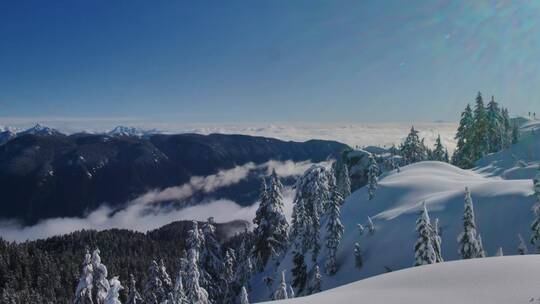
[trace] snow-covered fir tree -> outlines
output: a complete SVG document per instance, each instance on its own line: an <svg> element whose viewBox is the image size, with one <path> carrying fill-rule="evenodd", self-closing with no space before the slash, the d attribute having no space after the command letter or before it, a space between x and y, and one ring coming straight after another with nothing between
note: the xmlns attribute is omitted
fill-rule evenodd
<svg viewBox="0 0 540 304"><path fill-rule="evenodd" d="M536 246L536 253L540 253L540 171L533 180L535 203L532 208L534 219L531 225L532 233L530 239L531 243Z"/></svg>
<svg viewBox="0 0 540 304"><path fill-rule="evenodd" d="M436 259L436 263L444 262L444 260L442 256L442 240L440 231L439 226L439 220L440 219L436 218L433 225L432 224L433 229L432 240L433 246L435 253Z"/></svg>
<svg viewBox="0 0 540 304"><path fill-rule="evenodd" d="M199 254L197 251L196 247L194 247L189 249L188 254L188 261L187 274L185 279L186 281L186 296L188 303L193 304L209 304L208 294L206 290L200 286L199 282L200 278L200 273L198 263Z"/></svg>
<svg viewBox="0 0 540 304"><path fill-rule="evenodd" d="M152 260L149 267L148 272L148 276L143 293L144 303L147 304L160 304L167 299L167 294L164 289L163 284L160 278L160 269L158 264L156 260Z"/></svg>
<svg viewBox="0 0 540 304"><path fill-rule="evenodd" d="M254 233L254 244L253 253L258 264L260 270L267 264L270 259L278 261L280 256L286 251L288 242L288 223L284 214L283 207L282 191L283 187L275 171L273 171L271 175L268 187L263 184L263 188L261 192L261 201L254 220L253 221L256 226Z"/></svg>
<svg viewBox="0 0 540 304"><path fill-rule="evenodd" d="M136 286L136 282L135 278L133 274L130 274L130 280L128 294L126 304L141 304L143 303L143 299Z"/></svg>
<svg viewBox="0 0 540 304"><path fill-rule="evenodd" d="M240 304L249 304L248 294L246 289L244 286L241 288L240 299Z"/></svg>
<svg viewBox="0 0 540 304"><path fill-rule="evenodd" d="M455 151L452 157L452 164L453 164L461 168L472 168L474 160L472 155L473 151L472 143L473 131L473 125L474 119L472 109L468 103L466 107L462 113L458 129L455 138L457 142Z"/></svg>
<svg viewBox="0 0 540 304"><path fill-rule="evenodd" d="M363 255L360 243L360 239L363 234L364 230L364 229L363 225L359 224L356 226L358 227L359 239L354 245L355 266L355 268L361 269L363 265Z"/></svg>
<svg viewBox="0 0 540 304"><path fill-rule="evenodd" d="M378 177L380 173L378 165L376 160L373 154L370 154L369 156L368 171L367 175L368 185L367 183L368 189L368 196L369 200L371 200L375 197L375 193L377 189L378 185Z"/></svg>
<svg viewBox="0 0 540 304"><path fill-rule="evenodd" d="M416 242L414 247L415 253L415 261L414 265L417 266L423 265L432 264L436 263L436 257L435 250L433 244L433 230L426 206L424 201L422 208L420 216L416 222L416 230L418 233L418 238Z"/></svg>
<svg viewBox="0 0 540 304"><path fill-rule="evenodd" d="M93 276L94 280L95 299L94 304L103 304L108 293L109 287L109 282L107 278L108 274L107 267L101 262L100 251L99 249L95 249L92 255Z"/></svg>
<svg viewBox="0 0 540 304"><path fill-rule="evenodd" d="M448 153L446 149L442 144L441 138L439 134L436 140L434 150L432 151L430 159L435 161L448 162Z"/></svg>
<svg viewBox="0 0 540 304"><path fill-rule="evenodd" d="M295 297L295 293L294 290L290 284L288 287L288 297L291 299Z"/></svg>
<svg viewBox="0 0 540 304"><path fill-rule="evenodd" d="M504 140L505 134L504 123L502 113L497 102L495 100L493 96L487 106L487 127L488 141L489 147L488 152L492 153L500 151L504 146Z"/></svg>
<svg viewBox="0 0 540 304"><path fill-rule="evenodd" d="M121 302L119 299L120 293L119 295L120 290L123 290L124 288L121 284L120 279L119 281L118 277L113 277L109 282L109 286L108 293L105 299L105 304L121 304Z"/></svg>
<svg viewBox="0 0 540 304"><path fill-rule="evenodd" d="M482 96L480 92L478 92L475 105L474 112L474 117L472 129L473 130L472 139L471 138L473 153L472 151L473 161L479 159L488 153L489 149L488 125L488 121L486 109L483 100Z"/></svg>
<svg viewBox="0 0 540 304"><path fill-rule="evenodd" d="M518 234L518 241L519 241L517 250L519 255L527 255L528 253L528 248L521 234Z"/></svg>
<svg viewBox="0 0 540 304"><path fill-rule="evenodd" d="M464 230L458 237L458 251L462 259L468 259L481 257L482 249L478 241L477 234L474 212L473 203L470 192L467 187L465 190L465 199L463 220L463 224Z"/></svg>
<svg viewBox="0 0 540 304"><path fill-rule="evenodd" d="M495 256L501 257L504 256L503 249L502 247L499 247L495 254Z"/></svg>
<svg viewBox="0 0 540 304"><path fill-rule="evenodd" d="M519 141L520 134L519 131L519 127L517 123L515 121L512 126L511 138L512 144L517 144Z"/></svg>
<svg viewBox="0 0 540 304"><path fill-rule="evenodd" d="M76 289L75 296L74 304L93 304L92 290L93 288L93 272L92 259L91 255L87 249L85 255L82 265L82 269L78 284Z"/></svg>
<svg viewBox="0 0 540 304"><path fill-rule="evenodd" d="M479 258L483 258L487 256L487 254L485 250L484 249L482 238L480 233L479 232L477 239L478 244L479 248L479 252L477 257Z"/></svg>
<svg viewBox="0 0 540 304"><path fill-rule="evenodd" d="M327 230L326 237L326 244L327 252L326 263L325 265L327 274L334 275L337 271L336 258L336 254L344 232L344 227L341 222L341 216L340 209L343 199L335 186L331 180L330 190L331 192L331 200L328 202L326 215L327 219L326 230Z"/></svg>
<svg viewBox="0 0 540 304"><path fill-rule="evenodd" d="M238 286L245 287L249 290L251 289L250 284L250 280L254 270L251 258L251 250L249 247L247 237L248 233L246 227L246 231L242 235L242 240L237 256L236 278L236 282Z"/></svg>
<svg viewBox="0 0 540 304"><path fill-rule="evenodd" d="M188 232L188 236L186 242L187 247L190 249L195 249L195 250L198 255L202 251L204 243L205 243L204 236L199 226L197 221L193 221L192 223L192 227ZM197 257L198 262L199 261L199 257Z"/></svg>
<svg viewBox="0 0 540 304"><path fill-rule="evenodd" d="M365 228L362 224L357 224L357 227L359 235L362 236L364 234Z"/></svg>
<svg viewBox="0 0 540 304"><path fill-rule="evenodd" d="M310 286L310 294L313 294L321 292L322 288L321 289L322 278L319 267L317 264L314 266L313 273L313 277Z"/></svg>
<svg viewBox="0 0 540 304"><path fill-rule="evenodd" d="M180 271L178 276L177 276L172 294L172 299L170 304L189 304L187 300L186 294L183 285L183 278L181 274L181 272Z"/></svg>
<svg viewBox="0 0 540 304"><path fill-rule="evenodd" d="M404 159L405 164L410 164L426 160L427 158L426 148L423 143L423 140L420 140L417 130L412 126L410 132L401 146L400 151L401 154Z"/></svg>
<svg viewBox="0 0 540 304"><path fill-rule="evenodd" d="M320 233L321 219L331 199L331 194L330 187L333 176L331 172L324 167L319 165L314 165L305 172L303 176L298 179L296 187L297 190L293 205L291 236L295 244L300 244L302 253L306 253L311 250L311 257L312 261L316 261L321 247L320 240Z"/></svg>
<svg viewBox="0 0 540 304"><path fill-rule="evenodd" d="M205 241L202 243L199 261L201 268L201 281L201 285L209 294L209 298L212 302L216 302L222 294L226 284L222 278L223 266L224 265L221 246L217 238L215 231L215 224L214 220L211 216L201 227L202 234L201 239Z"/></svg>
<svg viewBox="0 0 540 304"><path fill-rule="evenodd" d="M167 272L163 259L160 259L159 268L159 277L162 283L162 286L164 290L165 294L167 294L171 292L173 288L173 283L168 273Z"/></svg>
<svg viewBox="0 0 540 304"><path fill-rule="evenodd" d="M304 292L307 284L308 276L307 271L307 267L304 256L300 251L295 250L293 253L293 267L291 270L293 278L292 285L296 290L298 295L302 295Z"/></svg>
<svg viewBox="0 0 540 304"><path fill-rule="evenodd" d="M349 172L348 167L345 161L340 160L335 162L334 166L334 170L336 181L337 188L339 192L342 196L345 199L351 195L351 184Z"/></svg>
<svg viewBox="0 0 540 304"><path fill-rule="evenodd" d="M280 282L273 296L273 300L281 300L290 298L288 296L286 281L285 278L285 271L282 271L281 273L281 277Z"/></svg>
<svg viewBox="0 0 540 304"><path fill-rule="evenodd" d="M228 248L225 255L225 258L223 274L224 279L227 284L228 288L226 289L232 289L234 284L235 276L236 260L236 256L235 252L232 248ZM229 290L227 291L231 292L233 291Z"/></svg>
<svg viewBox="0 0 540 304"><path fill-rule="evenodd" d="M502 116L504 131L503 144L503 148L509 148L512 143L512 125L510 121L509 113L508 109L504 108L502 108Z"/></svg>

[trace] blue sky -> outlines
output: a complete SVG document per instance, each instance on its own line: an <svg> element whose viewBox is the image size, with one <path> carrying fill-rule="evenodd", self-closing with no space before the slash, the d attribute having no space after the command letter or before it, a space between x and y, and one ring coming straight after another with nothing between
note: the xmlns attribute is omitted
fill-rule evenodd
<svg viewBox="0 0 540 304"><path fill-rule="evenodd" d="M130 118L181 122L340 122L386 122L456 120L465 103L472 102L477 91L494 96L514 113L539 110L540 52L540 5L533 1L422 1L416 0L296 1L22 1L0 1L0 117Z"/></svg>

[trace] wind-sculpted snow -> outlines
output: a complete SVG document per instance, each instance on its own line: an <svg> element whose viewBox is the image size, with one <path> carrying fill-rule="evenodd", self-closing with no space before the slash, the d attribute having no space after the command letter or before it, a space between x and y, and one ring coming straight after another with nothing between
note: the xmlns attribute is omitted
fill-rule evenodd
<svg viewBox="0 0 540 304"><path fill-rule="evenodd" d="M401 168L400 172L392 171L382 176L373 200L369 201L366 187L359 189L348 198L342 207L342 222L345 227L345 232L337 254L338 273L332 277L323 274L322 283L323 291L332 288L387 272L411 267L414 262L414 244L416 240L415 222L419 215L422 202L426 202L431 220L439 218L442 235L442 255L446 261L459 259L457 237L463 228L462 218L463 214L465 187L469 187L473 199L478 230L482 237L484 246L489 256L493 255L499 247L503 247L505 254L517 254L518 232L528 239L532 217L531 208L533 204L532 180L505 180L498 178L489 178L473 171L462 170L449 164L438 162L421 162ZM357 224L366 224L368 215L372 218L375 226L375 231L372 235L366 231L363 236L359 236ZM355 257L353 253L355 242L359 242L363 252L363 266L360 270L355 267ZM290 251L277 270L287 269L286 277L291 280L292 259ZM252 292L253 299L259 301L268 300L267 292L261 288ZM269 267L264 273L254 277L253 282L257 287L263 276L272 275L275 267ZM324 265L324 254L320 254L319 265ZM325 238L324 228L321 230L321 241ZM308 270L312 267L310 260L306 259ZM326 226L323 219L321 227Z"/></svg>
<svg viewBox="0 0 540 304"><path fill-rule="evenodd" d="M344 304L359 303L382 304L396 303L407 304L477 304L481 303L498 304L516 304L535 303L540 295L538 288L538 273L540 269L540 257L535 255L528 256L500 257L457 261L418 267L390 273L357 282L307 297L270 303L281 304Z"/></svg>

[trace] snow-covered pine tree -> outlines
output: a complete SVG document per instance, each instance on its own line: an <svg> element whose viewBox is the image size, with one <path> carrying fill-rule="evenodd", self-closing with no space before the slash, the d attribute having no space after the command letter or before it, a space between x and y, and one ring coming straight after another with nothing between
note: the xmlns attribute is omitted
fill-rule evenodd
<svg viewBox="0 0 540 304"><path fill-rule="evenodd" d="M474 119L472 128L473 132L472 142L473 156L472 160L475 161L486 155L489 151L488 123L487 114L486 110L481 93L479 92L476 98L476 102L474 112Z"/></svg>
<svg viewBox="0 0 540 304"><path fill-rule="evenodd" d="M477 239L478 244L479 248L479 252L477 257L479 258L483 258L487 256L486 251L484 249L482 238L480 233L479 232Z"/></svg>
<svg viewBox="0 0 540 304"><path fill-rule="evenodd" d="M334 173L335 171L336 182L338 190L344 199L350 196L351 194L351 184L348 167L346 163L345 162L341 160L342 161L336 161L335 166Z"/></svg>
<svg viewBox="0 0 540 304"><path fill-rule="evenodd" d="M249 245L247 237L248 233L246 227L246 231L242 235L242 241L240 247L238 251L237 259L236 276L236 283L240 286L246 287L249 291L251 289L250 284L250 280L253 273L253 266L251 258L251 252L249 248L248 249Z"/></svg>
<svg viewBox="0 0 540 304"><path fill-rule="evenodd" d="M332 173L324 167L319 165L314 165L305 172L303 176L298 179L296 187L296 195L293 204L292 225L291 238L295 244L301 244L301 252L305 254L307 251L311 250L311 261L316 261L321 247L320 240L320 224L321 218L331 198L330 184L333 177Z"/></svg>
<svg viewBox="0 0 540 304"><path fill-rule="evenodd" d="M536 253L540 253L540 171L533 180L534 195L535 199L535 203L532 208L534 219L531 225L532 233L530 239L531 243L536 246Z"/></svg>
<svg viewBox="0 0 540 304"><path fill-rule="evenodd" d="M195 249L195 251L198 255L201 252L204 244L205 243L204 236L199 226L197 221L193 221L192 223L192 227L193 228L188 231L188 236L186 242L187 247L190 249ZM199 257L197 257L197 261L199 261Z"/></svg>
<svg viewBox="0 0 540 304"><path fill-rule="evenodd" d="M431 160L436 161L447 162L448 155L446 150L442 143L441 139L440 134L439 134L436 140L435 147L431 154Z"/></svg>
<svg viewBox="0 0 540 304"><path fill-rule="evenodd" d="M518 234L518 239L519 241L517 250L519 255L527 255L528 253L528 249L526 244L521 234Z"/></svg>
<svg viewBox="0 0 540 304"><path fill-rule="evenodd" d="M368 183L368 196L369 200L371 200L375 197L375 193L377 189L378 185L378 177L380 172L379 169L377 162L373 154L370 154L369 156L368 171L367 175Z"/></svg>
<svg viewBox="0 0 540 304"><path fill-rule="evenodd" d="M162 283L162 286L164 290L165 294L172 292L173 287L173 283L168 273L167 272L163 259L160 259L159 268L159 277Z"/></svg>
<svg viewBox="0 0 540 304"><path fill-rule="evenodd" d="M108 293L109 287L109 282L107 278L108 274L107 267L101 262L100 251L99 249L95 249L92 255L92 260L93 272L94 284L93 282L95 293L95 304L103 304Z"/></svg>
<svg viewBox="0 0 540 304"><path fill-rule="evenodd" d="M495 254L495 256L500 257L504 256L503 250L502 246L501 248L500 246Z"/></svg>
<svg viewBox="0 0 540 304"><path fill-rule="evenodd" d="M512 125L512 129L511 136L512 144L517 144L519 141L520 134L519 131L519 127L516 121Z"/></svg>
<svg viewBox="0 0 540 304"><path fill-rule="evenodd" d="M243 286L241 290L240 299L240 304L249 304L248 294L246 288Z"/></svg>
<svg viewBox="0 0 540 304"><path fill-rule="evenodd" d="M465 199L463 220L464 230L458 237L458 251L462 259L466 259L477 258L481 256L482 249L481 248L478 241L475 220L473 204L470 191L467 187L465 190Z"/></svg>
<svg viewBox="0 0 540 304"><path fill-rule="evenodd" d="M371 217L368 216L367 219L367 228L370 235L374 234L376 229L375 230L375 226L371 218Z"/></svg>
<svg viewBox="0 0 540 304"><path fill-rule="evenodd" d="M307 267L305 261L304 255L299 251L294 250L293 255L293 267L291 271L293 278L292 286L296 289L298 295L302 295L305 290L307 282Z"/></svg>
<svg viewBox="0 0 540 304"><path fill-rule="evenodd" d="M78 284L76 289L75 296L74 304L93 304L92 292L93 284L93 272L92 259L90 254L87 249L85 255L82 265L82 269Z"/></svg>
<svg viewBox="0 0 540 304"><path fill-rule="evenodd" d="M462 113L458 129L455 138L457 142L456 149L452 157L452 164L461 168L471 168L473 165L473 152L472 145L473 129L473 125L474 119L472 109L468 103L466 107Z"/></svg>
<svg viewBox="0 0 540 304"><path fill-rule="evenodd" d="M501 110L498 104L492 95L491 101L487 104L487 132L489 147L489 152L492 153L497 152L503 149L505 132L504 127L504 123Z"/></svg>
<svg viewBox="0 0 540 304"><path fill-rule="evenodd" d="M434 222L434 225L432 225L433 229L432 241L434 250L435 252L436 259L436 263L444 262L444 260L442 256L442 241L441 234L439 228L439 220L437 217Z"/></svg>
<svg viewBox="0 0 540 304"><path fill-rule="evenodd" d="M327 252L326 263L325 265L327 274L334 275L337 271L336 258L336 254L344 232L344 227L341 222L341 215L340 210L343 200L335 185L334 186L332 181L330 187L331 195L331 199L328 203L326 217L327 215L327 223L326 227L327 231L326 236L326 244Z"/></svg>
<svg viewBox="0 0 540 304"><path fill-rule="evenodd" d="M143 293L144 303L147 304L160 304L167 299L167 295L163 287L163 283L160 278L160 269L158 264L156 260L152 260L148 270L149 274L147 279Z"/></svg>
<svg viewBox="0 0 540 304"><path fill-rule="evenodd" d="M509 148L512 143L512 126L510 120L508 109L504 108L502 110L503 127L504 131L503 142L503 148Z"/></svg>
<svg viewBox="0 0 540 304"><path fill-rule="evenodd" d="M285 277L285 271L282 271L281 274L281 279L279 284L278 287L274 293L273 298L273 300L279 300L288 299L288 295L286 282Z"/></svg>
<svg viewBox="0 0 540 304"><path fill-rule="evenodd" d="M357 269L361 269L363 265L363 256L361 246L359 242L356 242L354 245L355 266Z"/></svg>
<svg viewBox="0 0 540 304"><path fill-rule="evenodd" d="M426 160L427 156L425 147L422 141L419 137L418 131L412 126L410 132L405 140L402 144L400 149L401 153L405 160L405 164L410 164Z"/></svg>
<svg viewBox="0 0 540 304"><path fill-rule="evenodd" d="M174 287L172 294L172 303L170 304L189 304L187 300L187 299L183 285L183 279L180 271L179 274L176 279Z"/></svg>
<svg viewBox="0 0 540 304"><path fill-rule="evenodd" d="M188 303L193 304L209 304L208 295L207 291L199 285L200 273L198 264L198 260L199 254L195 246L189 250L188 255L188 266L186 278L186 296Z"/></svg>
<svg viewBox="0 0 540 304"><path fill-rule="evenodd" d="M236 259L235 251L231 248L228 248L226 251L224 266L223 275L225 281L229 287L230 288L234 282L235 277Z"/></svg>
<svg viewBox="0 0 540 304"><path fill-rule="evenodd" d="M202 232L202 238L204 242L201 249L199 261L201 268L201 285L209 293L209 299L213 302L217 302L217 301L223 293L223 289L227 283L222 280L223 267L224 261L223 263L222 249L220 244L217 239L215 232L215 224L214 220L211 216L202 226L201 230Z"/></svg>
<svg viewBox="0 0 540 304"><path fill-rule="evenodd" d="M253 221L256 226L254 233L254 243L253 253L257 260L260 264L258 268L261 269L267 264L270 259L274 260L278 262L280 256L286 251L288 242L288 224L283 209L282 189L283 187L275 171L273 171L271 175L268 187L263 186L260 205L256 213L256 217Z"/></svg>
<svg viewBox="0 0 540 304"><path fill-rule="evenodd" d="M428 213L425 202L424 202L422 207L422 211L420 216L416 222L416 230L418 233L418 238L416 242L414 247L415 253L415 261L414 266L418 266L423 265L432 264L436 263L436 256L433 244L433 230Z"/></svg>
<svg viewBox="0 0 540 304"><path fill-rule="evenodd" d="M121 284L120 279L119 281L118 277L113 277L109 282L109 286L108 293L105 299L105 304L121 304L120 300L119 299L119 294L120 290L123 290L124 288Z"/></svg>
<svg viewBox="0 0 540 304"><path fill-rule="evenodd" d="M310 286L310 291L309 289L310 294L313 294L318 293L322 290L321 287L322 276L321 275L319 266L316 263L313 270L313 277Z"/></svg>
<svg viewBox="0 0 540 304"><path fill-rule="evenodd" d="M135 278L133 274L130 274L130 282L126 304L141 304L143 303L143 299L136 287L136 282Z"/></svg>

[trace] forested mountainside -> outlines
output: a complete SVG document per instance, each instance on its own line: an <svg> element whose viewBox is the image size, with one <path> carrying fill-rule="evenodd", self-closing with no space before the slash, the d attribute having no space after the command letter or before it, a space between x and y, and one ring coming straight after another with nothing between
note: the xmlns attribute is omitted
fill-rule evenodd
<svg viewBox="0 0 540 304"><path fill-rule="evenodd" d="M76 134L67 136L53 130L49 132L23 132L0 146L0 191L4 194L0 206L0 218L21 220L26 224L31 224L45 218L81 216L105 203L114 207L125 203L129 200L152 189L160 189L185 183L193 176L205 176L251 162L258 164L271 160L313 161L320 162L338 154L348 146L337 142L313 140L305 142L287 142L276 139L238 135L203 135L193 134L133 136L98 134ZM245 205L252 203L258 197L258 182L249 178L234 186L234 191L222 190L221 196Z"/></svg>
<svg viewBox="0 0 540 304"><path fill-rule="evenodd" d="M106 263L109 275L118 276L126 281L132 274L137 280L137 285L140 291L147 280L148 268L153 259L166 266L170 274L174 277L179 268L179 257L185 255L187 234L193 225L191 221L179 221L149 232L143 233L126 230L113 229L99 232L95 231L81 231L48 239L17 244L5 242L0 237L0 303L53 303L57 304L73 302L73 293L76 287L81 267L81 261L86 249L90 250L99 249L102 260ZM224 248L228 247L226 242L234 242L236 234L243 233L247 224L244 220L221 224L215 223L215 235L220 243L225 243Z"/></svg>

